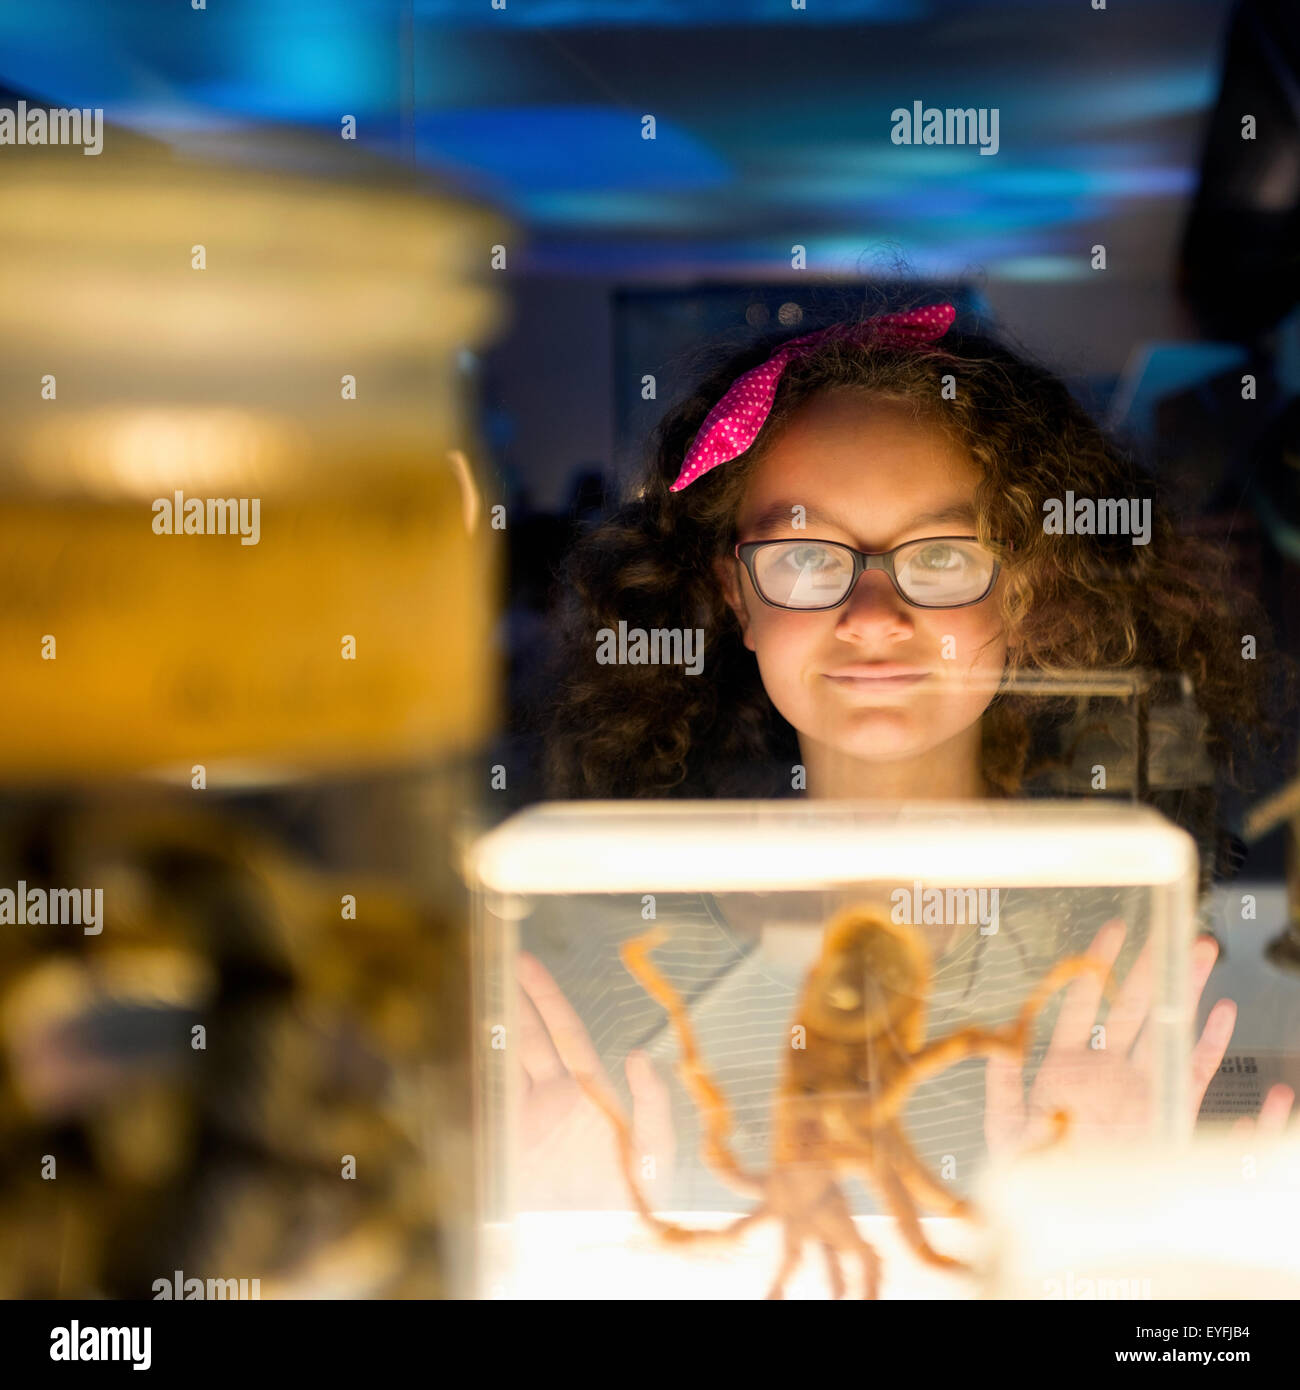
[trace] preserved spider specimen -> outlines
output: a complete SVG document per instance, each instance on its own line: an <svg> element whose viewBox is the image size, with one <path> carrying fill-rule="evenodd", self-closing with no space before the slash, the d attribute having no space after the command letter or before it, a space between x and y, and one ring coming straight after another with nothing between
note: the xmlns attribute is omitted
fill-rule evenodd
<svg viewBox="0 0 1300 1390"><path fill-rule="evenodd" d="M927 1045L924 1040L931 981L931 957L919 933L868 907L849 907L832 919L825 931L821 955L806 978L795 1024L802 1027L804 1047L791 1047L774 1104L771 1167L766 1175L746 1171L729 1148L730 1108L700 1058L689 1018L678 994L649 961L649 952L667 938L661 927L625 942L620 953L628 970L668 1013L680 1041L679 1075L705 1121L701 1156L721 1179L740 1193L760 1198L758 1207L719 1230L691 1230L654 1214L634 1174L634 1139L629 1122L611 1099L587 1078L579 1078L586 1093L608 1117L616 1132L621 1165L634 1204L643 1219L668 1243L729 1239L760 1220L772 1218L783 1222L783 1258L767 1297L780 1299L808 1240L821 1245L834 1298L845 1294L842 1256L861 1263L865 1299L879 1296L880 1257L857 1229L839 1178L864 1177L879 1192L912 1250L926 1263L951 1270L967 1269L961 1261L932 1249L919 1223L918 1200L952 1216L970 1217L971 1209L922 1164L903 1132L899 1115L917 1084L965 1059L1002 1053L1023 1059L1035 1019L1053 993L1080 974L1109 974L1098 961L1076 956L1059 962L1030 994L1015 1022L992 1028L966 1027ZM1053 1142L1063 1134L1069 1118L1058 1110Z"/></svg>

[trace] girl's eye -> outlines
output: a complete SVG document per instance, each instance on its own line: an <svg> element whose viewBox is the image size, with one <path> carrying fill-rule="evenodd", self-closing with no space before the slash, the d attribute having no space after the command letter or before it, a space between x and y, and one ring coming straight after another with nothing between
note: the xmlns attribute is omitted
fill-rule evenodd
<svg viewBox="0 0 1300 1390"><path fill-rule="evenodd" d="M790 565L801 572L814 571L834 566L837 560L837 553L824 546L810 545L798 545L789 549L786 553Z"/></svg>
<svg viewBox="0 0 1300 1390"><path fill-rule="evenodd" d="M912 562L927 570L936 571L949 571L960 568L967 563L967 555L961 550L948 544L933 544L925 547L913 557Z"/></svg>

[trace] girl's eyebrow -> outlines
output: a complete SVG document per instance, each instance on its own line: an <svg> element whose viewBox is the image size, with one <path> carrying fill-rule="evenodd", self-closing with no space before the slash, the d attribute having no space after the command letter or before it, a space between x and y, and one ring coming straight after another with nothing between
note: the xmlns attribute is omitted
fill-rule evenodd
<svg viewBox="0 0 1300 1390"><path fill-rule="evenodd" d="M761 531L791 525L795 506L803 504L806 520L835 527L852 533L853 529L837 516L810 505L797 503L792 500L779 500L766 507L754 518L750 529ZM975 512L972 504L962 502L916 515L903 523L899 529L906 531L929 525L975 521Z"/></svg>

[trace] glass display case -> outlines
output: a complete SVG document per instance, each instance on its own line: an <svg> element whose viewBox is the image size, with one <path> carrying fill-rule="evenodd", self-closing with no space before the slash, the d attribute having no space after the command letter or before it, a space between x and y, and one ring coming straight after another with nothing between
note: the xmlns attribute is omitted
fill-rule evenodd
<svg viewBox="0 0 1300 1390"><path fill-rule="evenodd" d="M551 803L522 812L480 838L469 853L475 939L477 1120L484 1291L488 1296L721 1297L854 1295L964 1297L977 1291L967 1265L979 1259L979 1179L992 1161L1099 1141L1178 1148L1189 1138L1190 974L1198 865L1194 840L1155 811L1126 802L981 802L977 803L733 802ZM1108 1047L1115 1062L1107 1104L1077 1105L1073 1068L1094 1067ZM1142 999L1117 987L1136 969Z"/></svg>

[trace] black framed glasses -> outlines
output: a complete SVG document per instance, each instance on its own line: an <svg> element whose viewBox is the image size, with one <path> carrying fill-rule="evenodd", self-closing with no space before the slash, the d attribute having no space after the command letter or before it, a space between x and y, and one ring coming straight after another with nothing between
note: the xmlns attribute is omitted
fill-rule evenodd
<svg viewBox="0 0 1300 1390"><path fill-rule="evenodd" d="M910 540L886 552L868 553L840 543L816 539L784 539L737 543L734 553L746 569L761 600L771 606L806 611L835 608L846 602L864 571L878 569L888 574L898 595L909 605L924 608L960 608L980 602L991 592L999 571L998 559L973 536L943 536Z"/></svg>

